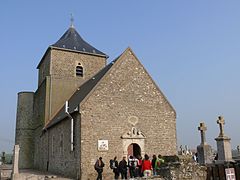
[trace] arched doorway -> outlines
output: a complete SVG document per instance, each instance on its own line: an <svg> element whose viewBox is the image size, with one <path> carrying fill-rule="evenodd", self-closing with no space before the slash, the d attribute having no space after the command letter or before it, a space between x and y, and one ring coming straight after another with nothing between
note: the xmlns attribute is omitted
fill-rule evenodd
<svg viewBox="0 0 240 180"><path fill-rule="evenodd" d="M141 150L140 146L136 143L131 143L128 147L128 151L127 149L128 153L128 157L131 156L133 156L137 158L140 156L141 156Z"/></svg>

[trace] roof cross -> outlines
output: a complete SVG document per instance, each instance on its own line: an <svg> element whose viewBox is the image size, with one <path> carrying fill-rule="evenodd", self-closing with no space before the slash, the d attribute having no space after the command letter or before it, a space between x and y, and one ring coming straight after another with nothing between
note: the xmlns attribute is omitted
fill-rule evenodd
<svg viewBox="0 0 240 180"><path fill-rule="evenodd" d="M73 28L75 26L73 24L74 20L72 12L71 14L71 18L70 19L71 23L70 27Z"/></svg>
<svg viewBox="0 0 240 180"><path fill-rule="evenodd" d="M225 123L224 118L221 116L219 116L217 122L218 125L219 123L220 131L219 137L223 137L224 135L224 131L223 126Z"/></svg>
<svg viewBox="0 0 240 180"><path fill-rule="evenodd" d="M199 132L200 130L201 136L201 144L205 144L206 143L206 139L205 132L207 130L207 126L206 128L205 123L201 122L199 127L198 128Z"/></svg>

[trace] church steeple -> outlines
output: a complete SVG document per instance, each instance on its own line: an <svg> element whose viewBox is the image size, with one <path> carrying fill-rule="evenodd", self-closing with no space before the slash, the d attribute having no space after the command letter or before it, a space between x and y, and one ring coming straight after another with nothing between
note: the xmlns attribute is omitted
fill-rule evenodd
<svg viewBox="0 0 240 180"><path fill-rule="evenodd" d="M74 23L74 19L72 14L71 12L71 17L70 21L71 21L70 27L74 28L73 21Z"/></svg>
<svg viewBox="0 0 240 180"><path fill-rule="evenodd" d="M51 45L51 47L54 47L69 50L77 51L88 54L97 55L99 56L108 57L107 55L95 48L89 44L85 41L83 39L78 33L75 29L73 25L73 18L71 18L71 26L55 44Z"/></svg>
<svg viewBox="0 0 240 180"><path fill-rule="evenodd" d="M108 56L95 48L82 39L82 38L75 29L73 25L73 20L71 20L71 24L67 31L63 35L55 44L49 46L43 57L38 65L39 73L38 83L39 89L45 88L46 100L45 104L43 108L49 110L45 112L44 123L47 123L51 118L59 109L64 103L76 90L79 87L86 81L90 79L98 72L106 66L106 60Z"/></svg>

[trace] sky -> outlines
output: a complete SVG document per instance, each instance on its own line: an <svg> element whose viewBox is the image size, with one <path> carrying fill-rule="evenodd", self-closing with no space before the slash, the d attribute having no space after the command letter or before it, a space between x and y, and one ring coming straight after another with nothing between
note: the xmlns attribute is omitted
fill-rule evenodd
<svg viewBox="0 0 240 180"><path fill-rule="evenodd" d="M21 91L35 91L37 87L37 66L49 45L55 43L70 26L70 14L73 14L75 28L84 39L96 48L109 55L109 62L122 53L127 47L131 47L139 59L175 109L177 113L177 136L178 146L187 145L193 149L200 144L200 134L197 128L200 122L205 122L207 128L206 135L207 143L216 148L215 139L219 133L219 127L216 121L221 114L225 119L224 129L227 136L231 138L232 148L235 149L240 142L239 126L240 108L240 85L239 81L240 73L240 0L203 0L199 1L187 0L153 0L149 1L139 0L123 0L119 1L105 0L90 0L86 1L76 0L60 1L62 0L40 1L25 0L19 1L10 0L0 2L0 75L1 79L0 88L0 111L1 115L0 122L0 151L11 152L14 144L16 117L17 93Z"/></svg>

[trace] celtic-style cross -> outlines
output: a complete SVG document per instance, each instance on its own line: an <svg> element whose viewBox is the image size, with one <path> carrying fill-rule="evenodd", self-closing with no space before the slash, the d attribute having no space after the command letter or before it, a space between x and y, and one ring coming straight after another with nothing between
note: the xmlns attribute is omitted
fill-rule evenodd
<svg viewBox="0 0 240 180"><path fill-rule="evenodd" d="M225 123L224 118L221 116L219 116L217 122L218 123L220 128L220 132L219 137L223 137L224 135L224 131L223 126Z"/></svg>
<svg viewBox="0 0 240 180"><path fill-rule="evenodd" d="M201 136L201 144L205 144L206 143L206 139L205 132L207 129L207 128L203 122L201 122L199 127L198 128L199 132L200 130Z"/></svg>

